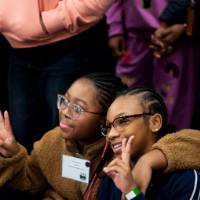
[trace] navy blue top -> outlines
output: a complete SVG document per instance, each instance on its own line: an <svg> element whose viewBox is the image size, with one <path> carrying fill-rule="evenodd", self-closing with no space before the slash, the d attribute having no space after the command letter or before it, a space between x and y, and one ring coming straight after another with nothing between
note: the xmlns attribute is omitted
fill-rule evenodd
<svg viewBox="0 0 200 200"><path fill-rule="evenodd" d="M185 23L186 23L187 13L187 8L188 8L190 4L190 0L170 0L167 5L163 12L162 13L160 17L160 19L168 23L168 24Z"/></svg>
<svg viewBox="0 0 200 200"><path fill-rule="evenodd" d="M187 18L188 8L190 5L190 1L192 0L170 0L162 13L160 17L160 20L165 22L170 25L175 24L183 23L187 23ZM194 21L194 28L192 38L199 42L200 41L199 37L200 33L200 0L194 0L196 1L196 5L194 15L195 16Z"/></svg>
<svg viewBox="0 0 200 200"><path fill-rule="evenodd" d="M184 170L182 171L177 171L170 174L160 174L158 173L154 175L150 184L148 188L145 197L142 193L133 199L134 200L146 200L144 199L151 200L199 200L200 198L200 172L195 170ZM111 179L107 176L105 176L101 185L99 192L98 200L121 200L121 193L116 187Z"/></svg>
<svg viewBox="0 0 200 200"><path fill-rule="evenodd" d="M172 24L177 23L186 22L187 12L187 8L189 7L190 3L191 0L170 0L167 5L163 12L162 13L160 17L160 19ZM196 7L199 13L200 7L200 0L195 0L197 5Z"/></svg>

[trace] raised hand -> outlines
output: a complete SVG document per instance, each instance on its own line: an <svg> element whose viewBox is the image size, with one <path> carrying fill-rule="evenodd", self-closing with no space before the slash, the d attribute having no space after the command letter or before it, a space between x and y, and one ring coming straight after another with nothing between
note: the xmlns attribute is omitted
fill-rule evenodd
<svg viewBox="0 0 200 200"><path fill-rule="evenodd" d="M4 111L4 117L0 111L0 155L4 157L11 157L15 155L19 150L19 148L17 144L14 136L12 130L8 113L7 111Z"/></svg>
<svg viewBox="0 0 200 200"><path fill-rule="evenodd" d="M148 152L141 157L140 158L135 165L132 172L133 172L133 176L138 186L145 195L145 193L147 188L149 184L152 177L152 171L155 170L162 170L166 168L167 166L167 160L164 154L160 150L156 149L155 149Z"/></svg>
<svg viewBox="0 0 200 200"><path fill-rule="evenodd" d="M136 186L132 173L131 160L131 154L130 156L131 150L131 145L134 137L132 136L127 140L128 139L123 139L122 144L122 151L121 158L116 158L109 163L107 167L104 168L104 172L109 176L110 176L115 184L121 191L124 194L128 193L130 190Z"/></svg>
<svg viewBox="0 0 200 200"><path fill-rule="evenodd" d="M150 166L148 161L145 157L141 157L137 162L134 167L132 171L135 182L136 181L138 186L145 195L146 190L149 185L152 175L152 172L153 170L151 166Z"/></svg>

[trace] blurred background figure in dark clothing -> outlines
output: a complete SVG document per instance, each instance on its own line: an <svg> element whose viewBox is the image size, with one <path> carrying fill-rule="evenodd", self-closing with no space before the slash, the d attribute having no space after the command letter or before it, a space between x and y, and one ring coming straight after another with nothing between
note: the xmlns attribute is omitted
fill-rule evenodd
<svg viewBox="0 0 200 200"><path fill-rule="evenodd" d="M8 103L7 81L7 77L9 62L9 60L11 48L10 46L4 37L0 34L0 68L0 110L3 111L7 109L8 109Z"/></svg>

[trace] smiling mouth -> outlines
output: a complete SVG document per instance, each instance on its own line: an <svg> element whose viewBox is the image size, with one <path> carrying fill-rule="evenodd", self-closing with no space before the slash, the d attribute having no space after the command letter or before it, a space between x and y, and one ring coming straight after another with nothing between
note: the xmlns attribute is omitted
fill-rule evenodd
<svg viewBox="0 0 200 200"><path fill-rule="evenodd" d="M117 143L115 144L111 144L112 149L115 154L121 154L122 148L122 143Z"/></svg>
<svg viewBox="0 0 200 200"><path fill-rule="evenodd" d="M61 122L60 122L59 126L60 124L60 128L65 129L67 129L72 128L72 127L68 125Z"/></svg>

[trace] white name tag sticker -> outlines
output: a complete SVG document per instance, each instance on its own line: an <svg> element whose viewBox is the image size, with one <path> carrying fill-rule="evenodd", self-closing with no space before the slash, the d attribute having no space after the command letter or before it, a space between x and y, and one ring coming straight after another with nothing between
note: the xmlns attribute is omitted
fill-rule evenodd
<svg viewBox="0 0 200 200"><path fill-rule="evenodd" d="M90 161L88 160L78 158L70 156L64 155L63 154L62 163L62 177L71 179L82 182L87 183L89 183L90 167Z"/></svg>

